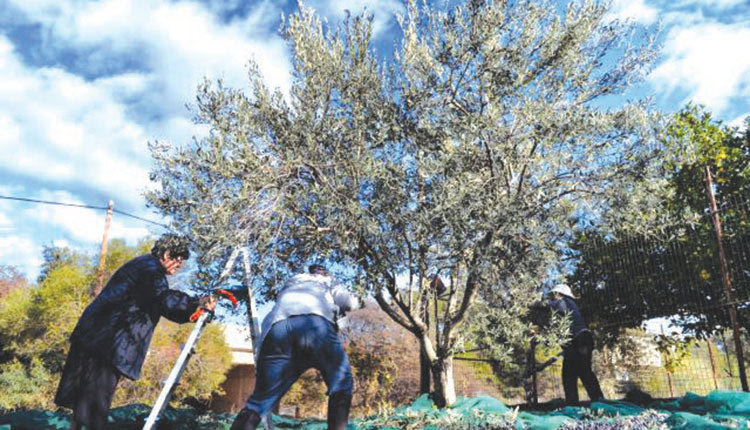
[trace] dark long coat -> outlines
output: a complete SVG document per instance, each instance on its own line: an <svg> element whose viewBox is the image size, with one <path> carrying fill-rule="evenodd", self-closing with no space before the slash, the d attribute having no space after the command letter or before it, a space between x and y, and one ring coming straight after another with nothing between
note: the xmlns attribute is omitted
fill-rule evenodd
<svg viewBox="0 0 750 430"><path fill-rule="evenodd" d="M98 296L83 312L70 338L72 345L111 364L125 377L132 379L138 379L156 325L162 316L179 323L188 322L190 316L198 307L200 300L176 290L169 289L165 270L157 258L149 254L132 259L117 270Z"/></svg>

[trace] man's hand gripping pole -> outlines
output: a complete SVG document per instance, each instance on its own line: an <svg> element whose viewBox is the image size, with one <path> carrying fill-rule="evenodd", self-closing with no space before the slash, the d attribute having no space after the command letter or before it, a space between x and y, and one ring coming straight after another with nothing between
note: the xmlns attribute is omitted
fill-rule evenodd
<svg viewBox="0 0 750 430"><path fill-rule="evenodd" d="M218 299L226 299L230 300L234 309L236 310L238 306L239 302L235 295L234 295L232 291L225 289L217 289L210 295ZM190 317L190 321L193 322L197 321L198 319L206 310L204 307L199 307Z"/></svg>

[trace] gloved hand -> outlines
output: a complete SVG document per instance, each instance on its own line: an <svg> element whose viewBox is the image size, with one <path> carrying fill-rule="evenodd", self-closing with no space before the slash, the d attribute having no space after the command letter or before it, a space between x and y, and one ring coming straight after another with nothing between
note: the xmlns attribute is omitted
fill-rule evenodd
<svg viewBox="0 0 750 430"><path fill-rule="evenodd" d="M213 294L211 295L205 296L200 298L199 301L199 306L203 309L207 311L213 312L215 309L218 300Z"/></svg>
<svg viewBox="0 0 750 430"><path fill-rule="evenodd" d="M544 310L547 306L547 305L544 301L540 300L536 300L528 305L529 310Z"/></svg>

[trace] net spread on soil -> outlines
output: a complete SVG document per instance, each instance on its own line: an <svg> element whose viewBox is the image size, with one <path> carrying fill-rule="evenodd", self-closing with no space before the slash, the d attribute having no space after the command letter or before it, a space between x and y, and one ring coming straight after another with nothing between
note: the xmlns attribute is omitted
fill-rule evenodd
<svg viewBox="0 0 750 430"><path fill-rule="evenodd" d="M353 420L348 428L357 430L384 429L530 429L538 430L567 429L715 429L750 427L750 393L718 390L702 397L691 393L672 401L656 401L644 407L621 401L596 402L587 407L565 407L549 412L531 412L510 408L493 397L461 397L452 407L440 410L424 395L412 403L384 414ZM228 414L200 413L191 409L172 409L165 411L160 429L228 429L235 416ZM35 429L67 429L69 416L62 412L36 411L18 411L0 417L0 430ZM109 429L140 429L149 412L149 406L137 404L113 409L110 415ZM297 420L281 417L274 417L275 426L280 429L326 429L326 423L319 420Z"/></svg>

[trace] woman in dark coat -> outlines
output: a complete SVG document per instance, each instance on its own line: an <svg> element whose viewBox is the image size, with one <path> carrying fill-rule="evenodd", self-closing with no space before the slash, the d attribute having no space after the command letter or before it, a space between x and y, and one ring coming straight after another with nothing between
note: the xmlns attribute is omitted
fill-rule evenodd
<svg viewBox="0 0 750 430"><path fill-rule="evenodd" d="M132 259L117 270L102 291L84 311L70 337L71 346L55 398L56 405L73 409L72 429L101 429L105 425L115 388L121 376L134 380L138 378L156 325L162 315L178 323L188 322L191 314L200 306L212 311L216 302L209 298L196 298L169 288L166 276L174 274L181 268L183 260L189 257L188 243L185 239L168 233L157 240L149 254Z"/></svg>

